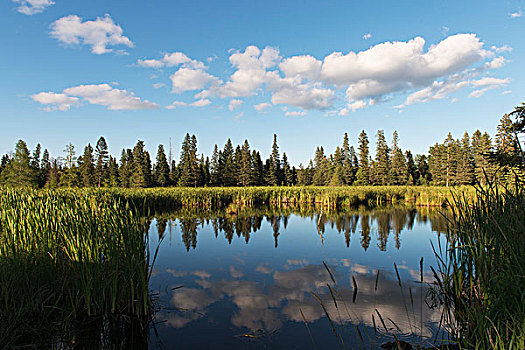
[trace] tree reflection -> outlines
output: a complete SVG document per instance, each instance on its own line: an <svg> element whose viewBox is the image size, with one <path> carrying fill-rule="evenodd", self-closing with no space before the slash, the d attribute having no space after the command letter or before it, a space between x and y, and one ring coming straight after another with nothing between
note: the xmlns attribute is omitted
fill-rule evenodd
<svg viewBox="0 0 525 350"><path fill-rule="evenodd" d="M196 248L198 231L208 226L212 227L216 239L221 233L230 245L235 238L244 240L247 245L253 234L261 229L264 221L269 224L274 238L274 248L278 247L278 239L280 235L285 233L288 225L290 214L304 218L309 218L322 239L328 230L334 231L344 236L344 243L348 248L356 232L360 235L359 242L365 252L370 246L372 232L377 242L377 248L383 252L387 250L389 237L393 235L395 249L401 249L403 232L412 230L415 224L430 224L432 230L438 233L446 232L448 212L443 210L439 211L426 208L388 207L374 208L360 207L337 211L324 211L313 206L308 207L258 208L240 208L233 213L219 210L213 211L206 211L187 208L168 213L156 213L156 226L159 238L163 237L174 222L178 221L183 241L187 251Z"/></svg>

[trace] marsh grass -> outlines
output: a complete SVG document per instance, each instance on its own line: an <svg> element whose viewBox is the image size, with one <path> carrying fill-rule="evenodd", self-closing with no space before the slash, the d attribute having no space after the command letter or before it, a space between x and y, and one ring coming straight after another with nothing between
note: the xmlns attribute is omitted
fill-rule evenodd
<svg viewBox="0 0 525 350"><path fill-rule="evenodd" d="M38 191L26 189L2 189L0 196L0 348L32 347L41 348L68 348L67 344L96 341L92 346L103 348L115 336L120 342L127 337L132 344L142 344L147 334L145 327L151 312L151 303L149 293L149 242L145 229L145 224L131 208L117 198L90 191Z"/></svg>
<svg viewBox="0 0 525 350"><path fill-rule="evenodd" d="M179 187L165 188L131 189L120 189L116 188L105 190L109 194L134 203L139 207L145 207L153 209L159 209L185 207L192 207L208 209L224 208L231 204L241 207L252 207L266 205L275 207L299 205L314 205L321 206L327 209L336 209L363 204L371 206L380 206L388 204L403 204L408 203L419 206L443 206L450 197L450 189L446 187L416 186L356 186L334 187L319 187L311 186L305 187L295 186L293 187L225 187L203 188L183 188ZM475 193L470 187L460 187L455 189L467 197L472 197Z"/></svg>
<svg viewBox="0 0 525 350"><path fill-rule="evenodd" d="M461 195L453 197L452 216L449 223L449 238L446 247L434 247L439 264L434 272L435 281L432 296L435 304L444 306L443 323L462 348L475 349L525 349L525 187L523 182L516 178L514 185L504 188L492 184L484 188L477 188L477 197L473 202Z"/></svg>

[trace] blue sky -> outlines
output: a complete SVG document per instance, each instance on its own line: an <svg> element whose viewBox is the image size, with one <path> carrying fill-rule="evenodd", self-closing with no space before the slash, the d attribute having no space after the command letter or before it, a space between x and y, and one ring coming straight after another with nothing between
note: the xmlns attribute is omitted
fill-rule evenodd
<svg viewBox="0 0 525 350"><path fill-rule="evenodd" d="M384 129L390 142L393 130L399 130L401 147L410 149L415 153L425 153L430 145L444 139L449 130L457 138L478 128L494 134L500 116L523 101L525 60L523 1L375 1L365 2L343 1L118 1L8 0L0 2L0 44L3 50L0 59L0 153L10 152L20 137L32 148L38 143L58 157L68 142L76 144L78 154L88 142L95 143L99 136L105 136L113 154L119 155L121 147L132 147L138 139L144 140L154 157L158 143L168 144L171 136L175 157L186 132L197 134L199 151L209 155L215 142L222 147L229 136L235 144L246 139L266 157L271 147L273 133L277 133L281 150L286 152L292 164L307 163L318 144L330 153L341 143L344 132L348 132L352 143L356 146L358 133L364 128L374 144L377 129Z"/></svg>

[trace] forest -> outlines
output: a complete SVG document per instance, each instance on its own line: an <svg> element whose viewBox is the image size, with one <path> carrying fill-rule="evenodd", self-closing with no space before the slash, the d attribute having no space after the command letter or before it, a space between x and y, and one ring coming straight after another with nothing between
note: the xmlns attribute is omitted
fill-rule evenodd
<svg viewBox="0 0 525 350"><path fill-rule="evenodd" d="M466 131L460 139L455 139L450 132L444 141L430 146L427 154L414 154L409 150L403 150L399 145L399 134L394 130L390 146L383 130L376 131L375 156L371 157L369 137L363 129L358 137L357 148L351 145L346 132L341 143L332 154L327 154L322 146L317 146L313 159L306 165L292 166L285 152L281 155L275 133L271 153L264 162L259 151L251 149L247 139L242 145L234 146L229 138L221 150L216 144L210 157L198 152L196 135L186 134L182 143L179 163L172 159L170 149L167 157L164 145L159 144L154 163L143 141L139 140L133 148L122 149L120 160L109 154L107 140L100 136L94 147L89 143L78 158L74 144L66 145L63 156L52 157L39 143L31 153L25 141L19 139L13 153L2 155L0 166L0 184L17 187L26 186L38 188L77 187L112 187L135 188L179 186L183 187L276 186L287 186L404 185L421 185L450 186L480 184L496 179L501 181L520 171L515 165L520 153L520 147L510 116L506 114L501 118L494 140L488 132L474 131L471 136Z"/></svg>

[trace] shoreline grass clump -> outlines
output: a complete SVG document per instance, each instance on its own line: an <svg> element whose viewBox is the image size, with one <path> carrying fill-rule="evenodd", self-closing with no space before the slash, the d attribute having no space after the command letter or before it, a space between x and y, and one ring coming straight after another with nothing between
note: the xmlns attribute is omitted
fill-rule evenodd
<svg viewBox="0 0 525 350"><path fill-rule="evenodd" d="M462 196L455 197L452 207L452 216L449 226L449 238L447 246L437 248L438 269L435 273L435 283L433 291L433 301L444 306L443 319L450 332L462 348L477 349L525 349L525 184L517 179L513 187L503 188L494 185L483 188L478 188L476 200L472 202Z"/></svg>
<svg viewBox="0 0 525 350"><path fill-rule="evenodd" d="M121 332L126 332L128 340L136 343L144 340L147 334L145 326L151 314L151 305L149 291L149 259L148 238L139 217L123 202L102 193L75 191L39 191L27 189L1 189L0 197L0 348L21 347L55 347L59 344L95 342L89 346L100 347L99 342L109 342L112 335L118 334L119 342L123 339Z"/></svg>

